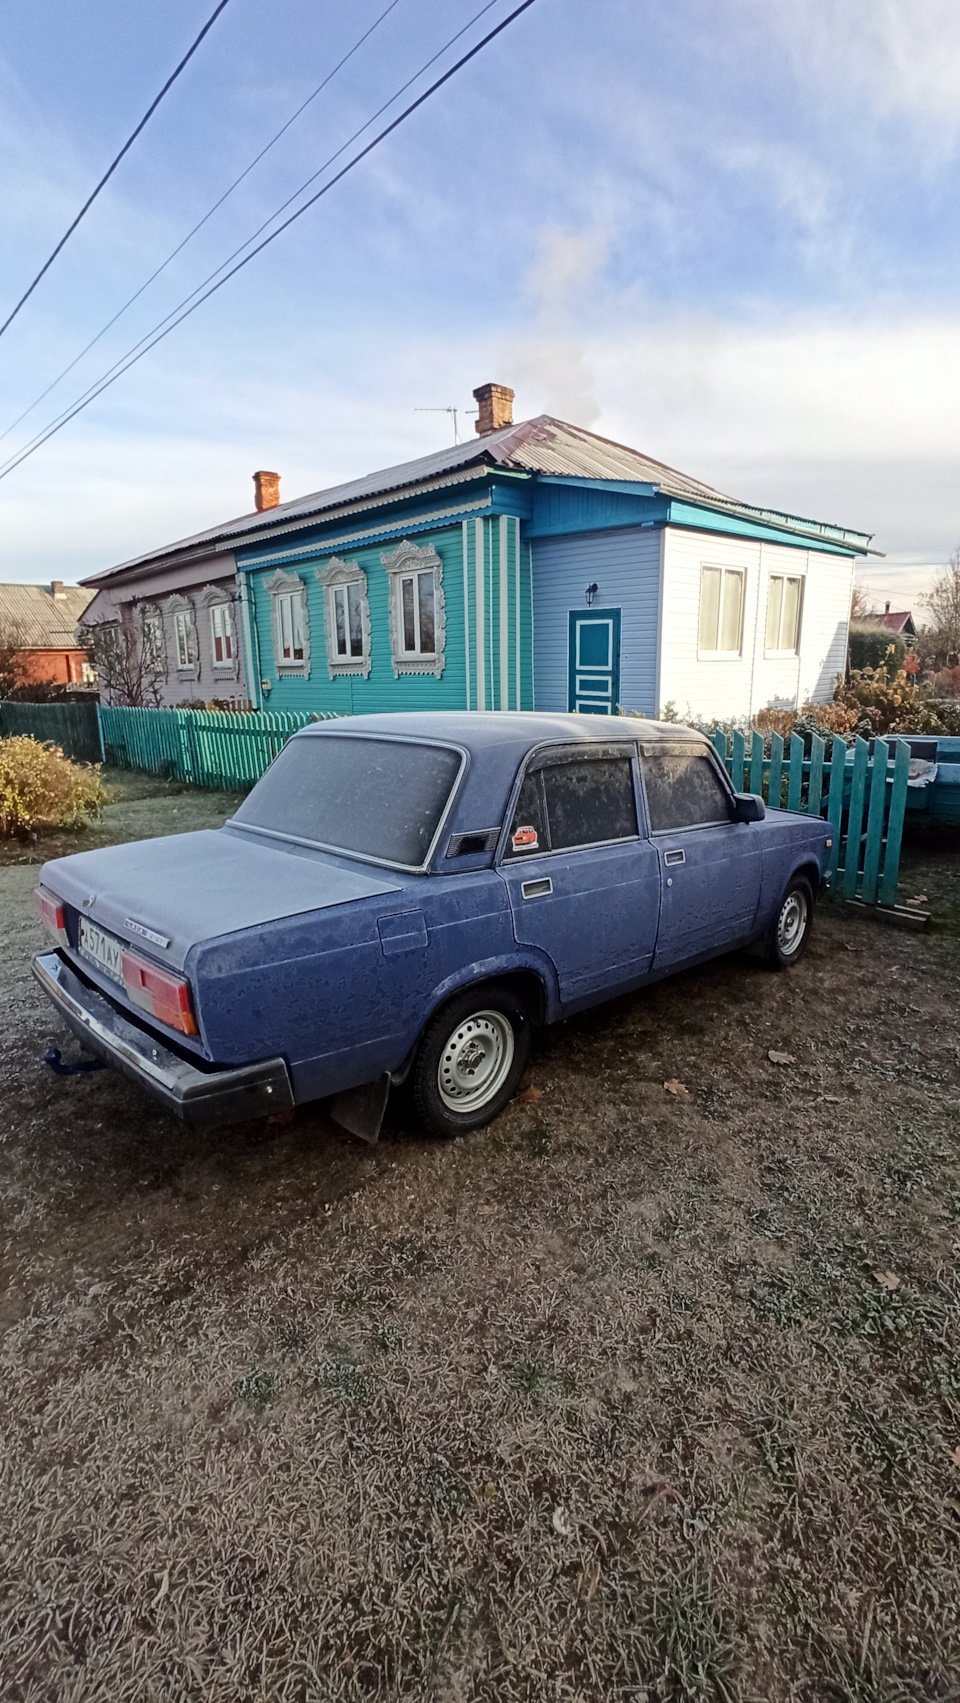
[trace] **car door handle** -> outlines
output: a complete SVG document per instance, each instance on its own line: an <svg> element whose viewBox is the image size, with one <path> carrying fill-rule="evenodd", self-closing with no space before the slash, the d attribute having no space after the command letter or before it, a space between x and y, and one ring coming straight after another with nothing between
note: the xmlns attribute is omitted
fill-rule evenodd
<svg viewBox="0 0 960 1703"><path fill-rule="evenodd" d="M524 881L521 885L521 893L524 900L552 894L553 889L552 881L550 877Z"/></svg>
<svg viewBox="0 0 960 1703"><path fill-rule="evenodd" d="M685 852L682 849L667 851L664 856L664 863L669 866L680 865L685 862Z"/></svg>

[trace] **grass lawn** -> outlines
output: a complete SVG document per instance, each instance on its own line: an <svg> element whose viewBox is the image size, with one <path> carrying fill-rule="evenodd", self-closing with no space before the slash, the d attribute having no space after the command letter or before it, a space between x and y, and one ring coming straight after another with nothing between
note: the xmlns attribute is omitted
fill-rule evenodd
<svg viewBox="0 0 960 1703"><path fill-rule="evenodd" d="M0 1343L4 1413L0 1473L0 1694L6 1703L351 1703L422 1699L445 1703L680 1703L943 1703L960 1697L960 1366L957 1265L960 1248L960 845L917 836L906 849L902 898L926 892L936 923L928 935L902 934L823 907L808 957L787 976L732 956L561 1025L538 1038L525 1092L491 1128L460 1144L424 1140L399 1100L378 1147L356 1144L318 1109L213 1134L184 1131L110 1071L57 1080L41 1062L48 1041L69 1046L26 972L40 938L29 897L47 843L11 848L0 876L0 959L6 1042L0 1135ZM233 801L126 775L102 825L56 849L218 823Z"/></svg>

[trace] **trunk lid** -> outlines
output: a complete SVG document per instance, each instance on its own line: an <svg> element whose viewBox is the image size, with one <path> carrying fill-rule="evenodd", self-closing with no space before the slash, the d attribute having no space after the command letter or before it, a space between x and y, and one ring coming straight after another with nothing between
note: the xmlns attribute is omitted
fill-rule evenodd
<svg viewBox="0 0 960 1703"><path fill-rule="evenodd" d="M226 828L170 836L98 849L57 859L43 866L39 880L82 917L87 917L156 961L182 971L193 945L279 919L398 891L401 884L383 872L349 867L318 852L300 852Z"/></svg>

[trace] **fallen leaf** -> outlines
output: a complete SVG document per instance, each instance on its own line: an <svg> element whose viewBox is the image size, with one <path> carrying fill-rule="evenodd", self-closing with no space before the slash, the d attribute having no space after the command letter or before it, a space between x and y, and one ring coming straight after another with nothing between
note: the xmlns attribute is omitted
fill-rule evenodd
<svg viewBox="0 0 960 1703"><path fill-rule="evenodd" d="M666 1092L677 1098L689 1097L689 1091L683 1083L675 1078L667 1081L663 1085Z"/></svg>
<svg viewBox="0 0 960 1703"><path fill-rule="evenodd" d="M787 1066L796 1062L795 1056L785 1052L772 1049L768 1051L768 1059L773 1063L779 1066Z"/></svg>
<svg viewBox="0 0 960 1703"><path fill-rule="evenodd" d="M960 1444L950 1452L950 1458L954 1465L960 1468Z"/></svg>
<svg viewBox="0 0 960 1703"><path fill-rule="evenodd" d="M566 1537L572 1537L574 1529L567 1509L561 1503L554 1508L552 1515L552 1522L553 1528L557 1534Z"/></svg>
<svg viewBox="0 0 960 1703"><path fill-rule="evenodd" d="M170 1580L170 1572L169 1567L164 1570L158 1592L152 1602L152 1607L157 1607L169 1592Z"/></svg>
<svg viewBox="0 0 960 1703"><path fill-rule="evenodd" d="M900 1287L901 1281L899 1277L894 1273L890 1271L877 1272L873 1274L876 1280L883 1289L889 1292L894 1291Z"/></svg>
<svg viewBox="0 0 960 1703"><path fill-rule="evenodd" d="M532 1085L522 1091L517 1097L518 1101L522 1103L532 1103L542 1099L543 1095L541 1090Z"/></svg>

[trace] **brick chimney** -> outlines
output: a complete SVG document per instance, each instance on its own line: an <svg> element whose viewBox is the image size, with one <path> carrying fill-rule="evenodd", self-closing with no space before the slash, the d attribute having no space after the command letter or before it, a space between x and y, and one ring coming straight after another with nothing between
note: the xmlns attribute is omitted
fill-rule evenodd
<svg viewBox="0 0 960 1703"><path fill-rule="evenodd" d="M254 473L253 477L255 488L255 504L257 512L262 512L279 505L280 499L279 491L280 475L276 472L260 470Z"/></svg>
<svg viewBox="0 0 960 1703"><path fill-rule="evenodd" d="M885 607L885 614L889 616L890 610L890 602L886 600Z"/></svg>
<svg viewBox="0 0 960 1703"><path fill-rule="evenodd" d="M50 587L51 595L54 599L63 599L65 596L64 582L53 580Z"/></svg>
<svg viewBox="0 0 960 1703"><path fill-rule="evenodd" d="M479 435L486 435L513 423L512 410L514 391L508 387L494 383L487 383L474 390L473 395L478 404L478 416L474 427Z"/></svg>

